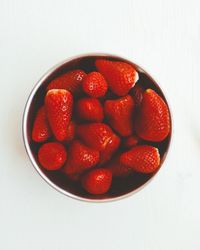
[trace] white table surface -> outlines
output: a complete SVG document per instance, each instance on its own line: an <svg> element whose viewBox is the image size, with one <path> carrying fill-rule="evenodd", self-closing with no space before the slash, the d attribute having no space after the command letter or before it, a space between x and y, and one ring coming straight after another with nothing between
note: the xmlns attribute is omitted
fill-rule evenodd
<svg viewBox="0 0 200 250"><path fill-rule="evenodd" d="M186 0L140 0L136 1L126 0L121 1L113 0L90 1L64 0L44 0L22 1L0 0L0 120L0 198L0 249L5 250L33 250L37 249L46 250L56 249L85 250L120 250L124 249L151 250L200 250L200 245L200 61L200 1ZM51 67L58 62L68 57L87 52L107 52L121 55L127 57L141 65L157 79L169 99L174 119L174 134L170 152L164 166L154 180L145 188L133 196L117 202L100 204L83 203L64 196L60 194L45 183L32 167L24 149L21 132L21 124L23 109L28 95L36 81Z"/></svg>

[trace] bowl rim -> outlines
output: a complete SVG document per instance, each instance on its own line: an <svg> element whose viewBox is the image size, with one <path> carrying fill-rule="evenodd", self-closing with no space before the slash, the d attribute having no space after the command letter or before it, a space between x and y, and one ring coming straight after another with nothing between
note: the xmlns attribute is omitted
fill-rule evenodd
<svg viewBox="0 0 200 250"><path fill-rule="evenodd" d="M38 89L41 85L52 73L63 65L73 60L86 57L93 56L102 56L111 57L124 60L133 64L142 72L146 74L157 84L154 77L148 73L145 69L138 64L134 62L130 59L126 57L119 55L107 53L102 53L96 52L98 53L92 52L94 53L87 53L81 54L67 58L56 64L52 67L45 73L43 75L37 82L33 87L26 101L22 118L22 136L26 152L32 165L37 172L43 179L47 184L62 194L71 198L84 202L96 203L111 202L120 200L129 197L143 189L147 185L148 185L161 170L164 162L166 163L167 158L168 158L171 151L171 145L173 141L173 128L172 123L173 125L173 119L171 110L171 104L170 106L168 95L167 97L160 83L158 86L164 95L169 110L170 118L170 122L171 128L169 142L166 153L160 166L158 170L150 178L150 179L136 189L125 194L116 197L106 198L99 198L95 199L83 197L72 193L60 187L50 180L40 168L32 154L30 146L28 140L27 126L29 110L34 96Z"/></svg>

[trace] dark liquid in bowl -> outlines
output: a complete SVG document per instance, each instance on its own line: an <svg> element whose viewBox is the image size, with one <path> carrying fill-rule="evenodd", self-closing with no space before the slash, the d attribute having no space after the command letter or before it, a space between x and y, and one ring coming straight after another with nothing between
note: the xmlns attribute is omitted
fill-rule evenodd
<svg viewBox="0 0 200 250"><path fill-rule="evenodd" d="M42 84L37 91L34 97L29 111L28 118L28 131L30 147L33 155L36 161L38 162L37 157L37 153L42 143L36 143L31 140L31 133L34 119L37 111L44 103L44 98L46 94L46 88L49 83L54 79L62 74L74 69L82 69L87 73L93 71L97 71L94 63L97 58L101 58L119 61L124 61L134 65L137 70L139 74L139 79L136 85L141 85L145 89L149 88L153 89L167 102L160 88L150 76L145 72L141 68L134 64L121 58L114 57L100 56L88 56L73 60L64 64L58 68L45 79ZM150 174L146 174L134 173L126 177L113 178L112 186L107 194L97 196L95 195L91 195L84 191L79 182L72 181L63 173L60 170L56 171L47 171L41 167L41 169L50 180L58 186L63 189L75 195L87 198L94 199L104 199L117 197L128 193L137 189L146 183L156 173ZM161 158L161 166L167 153L170 142L171 131L167 138L163 141L158 143L152 142L146 142L144 141L140 144L146 144L151 145L157 147L159 150ZM104 99L114 99L118 97L108 91ZM114 154L116 155L124 150L123 146L120 146L120 149ZM84 96L84 94L74 97L74 104L77 99ZM78 120L77 117L73 117L77 123L82 123L82 121ZM55 141L52 137L49 141Z"/></svg>

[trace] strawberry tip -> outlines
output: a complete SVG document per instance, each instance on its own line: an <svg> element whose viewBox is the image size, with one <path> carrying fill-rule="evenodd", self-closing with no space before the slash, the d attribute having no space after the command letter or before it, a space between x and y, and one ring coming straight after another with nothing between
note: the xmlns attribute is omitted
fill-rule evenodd
<svg viewBox="0 0 200 250"><path fill-rule="evenodd" d="M133 83L132 87L134 87L136 83L139 79L139 75L138 72L136 72L135 77L135 79Z"/></svg>

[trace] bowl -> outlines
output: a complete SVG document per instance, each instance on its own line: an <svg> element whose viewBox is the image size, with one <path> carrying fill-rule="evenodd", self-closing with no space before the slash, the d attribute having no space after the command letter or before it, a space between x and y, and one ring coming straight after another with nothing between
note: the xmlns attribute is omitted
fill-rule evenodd
<svg viewBox="0 0 200 250"><path fill-rule="evenodd" d="M31 140L31 133L33 122L36 112L43 102L45 94L45 90L49 82L55 78L70 70L81 68L86 72L95 71L94 60L100 58L126 62L134 66L139 74L139 79L145 88L149 87L157 91L158 94L163 98L167 105L169 105L161 89L154 79L141 67L131 61L119 56L107 54L100 54L90 54L82 55L67 59L51 68L35 85L30 94L26 103L23 116L23 124L22 129L25 148L32 164L41 177L52 187L61 193L67 196L83 201L101 202L118 200L131 195L142 189L157 173L165 160L169 147L171 139L171 132L165 140L159 143L159 151L161 156L161 163L159 169L152 174L144 174L136 173L125 178L115 179L114 183L108 193L102 195L94 196L84 192L80 185L68 179L64 174L59 171L48 171L42 168L38 162L37 155L38 148L40 144L36 143ZM152 145L157 145L158 143L152 143ZM170 123L171 121L171 113L170 115Z"/></svg>

